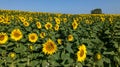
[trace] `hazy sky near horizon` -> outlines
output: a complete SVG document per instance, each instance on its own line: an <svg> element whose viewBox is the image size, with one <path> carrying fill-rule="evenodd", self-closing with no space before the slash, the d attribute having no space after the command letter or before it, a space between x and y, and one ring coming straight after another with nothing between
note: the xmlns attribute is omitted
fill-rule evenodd
<svg viewBox="0 0 120 67"><path fill-rule="evenodd" d="M103 12L103 13L112 14L120 14L120 0L0 0L0 9L15 10L29 11L44 12L60 13L64 13L79 14L83 14L88 13L86 14L90 13L91 10L97 8L101 8Z"/></svg>

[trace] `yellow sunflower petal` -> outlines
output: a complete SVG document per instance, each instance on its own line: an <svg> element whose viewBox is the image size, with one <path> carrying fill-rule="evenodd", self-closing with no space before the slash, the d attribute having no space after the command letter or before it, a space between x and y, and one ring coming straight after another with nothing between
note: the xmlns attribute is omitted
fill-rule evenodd
<svg viewBox="0 0 120 67"><path fill-rule="evenodd" d="M38 39L38 37L36 33L31 33L27 36L29 37L29 41L35 43Z"/></svg>
<svg viewBox="0 0 120 67"><path fill-rule="evenodd" d="M0 35L0 44L5 44L6 43L8 39L8 35L5 33L1 32Z"/></svg>
<svg viewBox="0 0 120 67"><path fill-rule="evenodd" d="M21 29L15 29L11 32L10 36L12 37L10 38L16 41L20 40L23 36L21 31L19 30Z"/></svg>
<svg viewBox="0 0 120 67"><path fill-rule="evenodd" d="M83 62L86 58L86 52L87 54L86 47L85 45L81 45L80 47L79 45L79 51L77 53L77 61Z"/></svg>
<svg viewBox="0 0 120 67"><path fill-rule="evenodd" d="M57 48L57 45L50 39L45 43L44 42L43 47L42 51L46 54L50 54L50 55L56 52Z"/></svg>

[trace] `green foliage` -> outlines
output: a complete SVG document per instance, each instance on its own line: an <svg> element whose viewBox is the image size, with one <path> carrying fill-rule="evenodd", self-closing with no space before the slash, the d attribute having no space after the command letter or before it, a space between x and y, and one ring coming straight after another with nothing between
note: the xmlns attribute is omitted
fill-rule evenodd
<svg viewBox="0 0 120 67"><path fill-rule="evenodd" d="M0 14L1 14L0 17L9 17L9 19L11 23L9 24L4 23L0 21L0 33L3 32L7 33L8 37L9 37L7 42L4 44L0 44L0 67L119 67L120 65L120 19L120 15L105 15L101 14L97 15L98 14L90 15L79 15L63 14L59 14L39 13L24 12L10 11L2 11L1 9ZM57 48L56 52L50 55L46 54L42 51L43 47L43 45L49 38L54 41L57 46ZM85 44L87 52L86 59L82 62L78 62L77 59L77 54L78 48L81 44ZM17 28L21 29L23 36L19 41L14 41L11 37L10 35L12 30L14 29ZM28 36L29 33L36 33L38 37L37 41L34 43L30 42ZM54 29L56 22L54 18L59 18L60 20L59 29L60 30L56 31ZM18 18L22 16L28 21L30 25L26 27L23 23L23 22ZM53 26L52 29L48 30L45 29L45 24L48 22L52 23ZM75 19L78 25L77 29L74 30L72 24L72 23ZM37 28L36 23L37 21L41 22L42 26L41 30ZM45 32L46 34L47 35L43 38L39 37L41 32ZM72 41L68 41L68 36L69 34L73 35L73 39ZM61 39L62 40L62 44L60 45L57 41L57 39ZM103 13L99 10L101 9L97 9L95 13ZM66 23L63 19L67 18ZM106 20L101 20L101 17L103 18ZM97 52L100 55L96 56ZM33 19L29 20L31 16L32 18ZM52 20L48 19L51 18L52 18Z"/></svg>

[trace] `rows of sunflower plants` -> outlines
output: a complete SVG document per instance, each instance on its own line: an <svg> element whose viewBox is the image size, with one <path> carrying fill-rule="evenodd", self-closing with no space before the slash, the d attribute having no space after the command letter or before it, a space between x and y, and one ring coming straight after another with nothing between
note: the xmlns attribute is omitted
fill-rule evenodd
<svg viewBox="0 0 120 67"><path fill-rule="evenodd" d="M62 14L35 12L14 11L12 10L0 10L0 67L57 67L55 66L62 67L119 67L120 65L120 15L104 14Z"/></svg>

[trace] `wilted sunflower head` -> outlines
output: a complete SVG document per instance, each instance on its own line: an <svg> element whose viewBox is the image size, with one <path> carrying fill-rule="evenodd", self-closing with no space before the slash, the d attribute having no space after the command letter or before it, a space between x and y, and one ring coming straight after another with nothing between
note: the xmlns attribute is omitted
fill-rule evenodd
<svg viewBox="0 0 120 67"><path fill-rule="evenodd" d="M52 24L49 22L48 21L45 25L46 30L51 29L52 28Z"/></svg>
<svg viewBox="0 0 120 67"><path fill-rule="evenodd" d="M80 61L81 62L85 60L86 59L86 55L87 51L86 52L86 47L83 43L81 46L80 45L78 49L80 50L77 52L77 61Z"/></svg>
<svg viewBox="0 0 120 67"><path fill-rule="evenodd" d="M40 22L36 22L36 25L38 29L41 29L42 27Z"/></svg>
<svg viewBox="0 0 120 67"><path fill-rule="evenodd" d="M10 38L16 41L20 40L23 36L22 31L21 33L20 29L15 29L11 32L10 36L12 37Z"/></svg>
<svg viewBox="0 0 120 67"><path fill-rule="evenodd" d="M36 33L31 33L27 36L29 37L29 41L35 43L38 39L38 37Z"/></svg>
<svg viewBox="0 0 120 67"><path fill-rule="evenodd" d="M5 44L6 43L8 39L8 35L5 33L1 32L0 35L0 44Z"/></svg>
<svg viewBox="0 0 120 67"><path fill-rule="evenodd" d="M43 47L42 51L46 54L50 54L50 55L56 52L57 48L57 45L50 39L45 43L44 42Z"/></svg>

